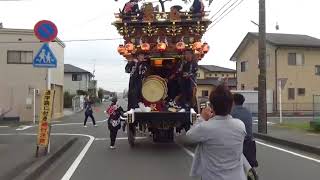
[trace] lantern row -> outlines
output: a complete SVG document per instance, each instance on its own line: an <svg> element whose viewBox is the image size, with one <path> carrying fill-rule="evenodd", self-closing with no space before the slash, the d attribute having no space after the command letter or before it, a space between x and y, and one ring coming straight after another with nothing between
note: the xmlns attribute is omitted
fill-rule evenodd
<svg viewBox="0 0 320 180"><path fill-rule="evenodd" d="M148 43L141 43L140 45L136 46L132 43L128 43L124 45L120 44L117 49L119 54L125 56L131 55L136 53L139 50L145 53L149 53L147 52L151 51L151 45ZM193 50L195 54L205 54L209 51L209 47L208 43L194 42L192 45L192 50ZM188 49L186 44L183 42L178 42L177 44L176 42L175 50L178 52L183 52ZM162 42L158 42L160 43L157 43L156 48L157 51L162 53L166 51L168 46L167 43Z"/></svg>

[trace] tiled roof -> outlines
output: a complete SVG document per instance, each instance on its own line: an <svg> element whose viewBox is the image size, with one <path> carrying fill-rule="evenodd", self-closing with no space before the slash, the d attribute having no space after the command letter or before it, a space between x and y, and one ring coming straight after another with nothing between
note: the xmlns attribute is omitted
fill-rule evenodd
<svg viewBox="0 0 320 180"><path fill-rule="evenodd" d="M217 86L219 85L224 81L220 80L218 79L220 78L208 78L206 79L198 79L197 82L198 85L212 85ZM225 81L228 83L228 86L232 86L233 87L237 86L237 82L236 78L227 78L229 79Z"/></svg>
<svg viewBox="0 0 320 180"><path fill-rule="evenodd" d="M199 65L199 68L202 68L208 71L213 72L234 72L235 74L236 70L223 67L212 65Z"/></svg>

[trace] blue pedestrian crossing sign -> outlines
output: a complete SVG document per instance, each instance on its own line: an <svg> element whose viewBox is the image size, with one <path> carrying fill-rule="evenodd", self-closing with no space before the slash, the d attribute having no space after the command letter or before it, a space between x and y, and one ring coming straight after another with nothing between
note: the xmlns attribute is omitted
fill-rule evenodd
<svg viewBox="0 0 320 180"><path fill-rule="evenodd" d="M57 60L49 46L48 43L44 43L42 47L40 49L36 56L34 57L33 62L33 67L40 68L56 68L57 66Z"/></svg>

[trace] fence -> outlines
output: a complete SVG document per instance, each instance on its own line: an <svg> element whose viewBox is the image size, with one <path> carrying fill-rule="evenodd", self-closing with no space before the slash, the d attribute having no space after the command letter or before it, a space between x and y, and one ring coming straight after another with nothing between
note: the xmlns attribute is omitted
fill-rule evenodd
<svg viewBox="0 0 320 180"><path fill-rule="evenodd" d="M320 95L313 95L313 121L320 121Z"/></svg>
<svg viewBox="0 0 320 180"><path fill-rule="evenodd" d="M83 95L77 96L79 95L75 96L72 98L72 110L76 112L82 111L84 107L84 97Z"/></svg>

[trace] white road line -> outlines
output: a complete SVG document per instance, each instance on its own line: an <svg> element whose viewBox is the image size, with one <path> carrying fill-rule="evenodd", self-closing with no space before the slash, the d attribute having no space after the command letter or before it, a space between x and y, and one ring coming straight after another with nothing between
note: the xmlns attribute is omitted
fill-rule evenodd
<svg viewBox="0 0 320 180"><path fill-rule="evenodd" d="M192 157L194 157L194 153L182 145L180 144L177 145L180 146L186 153Z"/></svg>
<svg viewBox="0 0 320 180"><path fill-rule="evenodd" d="M256 141L256 143L264 146L278 150L284 152L291 154L298 157L306 159L312 161L319 163L320 163L320 160L318 159L313 158L297 153L291 151L278 147L274 146L258 141ZM194 153L182 145L180 144L178 144L186 153L192 157L194 157Z"/></svg>
<svg viewBox="0 0 320 180"><path fill-rule="evenodd" d="M320 163L320 160L318 159L313 158L297 153L281 148L274 146L258 141L255 142L261 145L269 147L277 150L291 154L295 156L296 156L306 159L319 163Z"/></svg>
<svg viewBox="0 0 320 180"><path fill-rule="evenodd" d="M94 140L94 137L89 135L81 134L71 134L59 133L55 133L55 135L66 135L81 136L88 137L90 138L86 145L85 146L75 160L69 168L65 174L62 178L61 180L69 180L72 176L75 171L84 157L87 151L88 151Z"/></svg>
<svg viewBox="0 0 320 180"><path fill-rule="evenodd" d="M90 139L72 164L64 175L61 180L69 180L77 168L84 157L87 151L88 151L94 140L94 137L89 135L83 134L77 134L59 133L51 133L51 135L61 135L74 136L78 136L89 137ZM3 136L18 135L35 135L37 134L27 133L22 133L20 134L0 134L0 136L3 135Z"/></svg>
<svg viewBox="0 0 320 180"><path fill-rule="evenodd" d="M272 125L277 124L269 121L268 121L267 122L268 125ZM258 124L258 120L253 120L253 124Z"/></svg>
<svg viewBox="0 0 320 180"><path fill-rule="evenodd" d="M25 130L30 128L34 126L22 126L18 128L15 130L20 131Z"/></svg>
<svg viewBox="0 0 320 180"><path fill-rule="evenodd" d="M83 125L83 121L82 123L63 123L53 124L50 126L58 126L71 125ZM100 121L96 121L96 123L100 123L105 122L108 120L104 120Z"/></svg>
<svg viewBox="0 0 320 180"><path fill-rule="evenodd" d="M95 138L95 141L103 141L110 140L110 138ZM116 140L126 140L129 138L127 137L118 137L120 138L116 138ZM139 140L140 139L147 139L147 137L135 137L135 139Z"/></svg>
<svg viewBox="0 0 320 180"><path fill-rule="evenodd" d="M8 128L10 126L0 126L0 128Z"/></svg>

